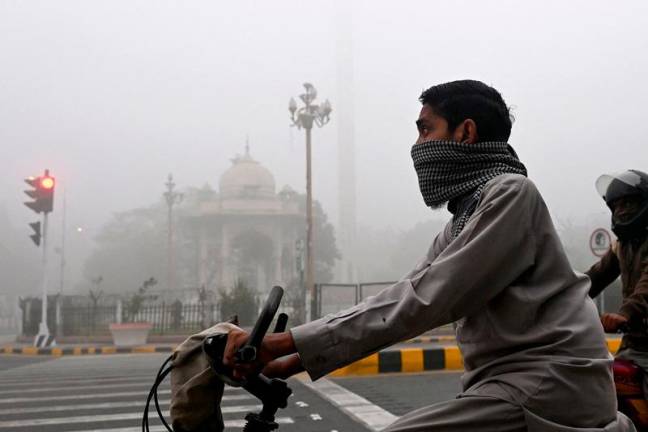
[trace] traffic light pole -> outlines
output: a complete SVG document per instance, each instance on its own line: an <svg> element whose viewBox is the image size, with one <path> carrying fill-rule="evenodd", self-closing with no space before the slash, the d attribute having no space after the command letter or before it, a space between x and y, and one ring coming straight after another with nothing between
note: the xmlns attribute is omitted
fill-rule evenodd
<svg viewBox="0 0 648 432"><path fill-rule="evenodd" d="M37 247L42 243L43 248L42 255L41 283L42 285L42 318L39 328L38 334L33 342L36 347L49 346L55 344L54 340L50 335L47 323L47 300L48 278L47 266L48 262L48 244L47 240L48 228L48 215L53 209L53 201L56 182L54 177L49 174L49 170L46 169L43 175L36 177L31 176L25 179L26 183L33 188L25 191L27 195L35 201L25 202L25 205L38 214L43 213L42 233L40 222L32 223L28 224L35 231L30 237Z"/></svg>
<svg viewBox="0 0 648 432"><path fill-rule="evenodd" d="M47 246L48 222L48 213L44 213L43 220L42 243L43 250L42 259L42 311L42 319L39 328L38 335L35 340L35 344L39 340L41 336L49 337L49 330L47 324L47 290L48 286L47 267L47 256L48 250Z"/></svg>

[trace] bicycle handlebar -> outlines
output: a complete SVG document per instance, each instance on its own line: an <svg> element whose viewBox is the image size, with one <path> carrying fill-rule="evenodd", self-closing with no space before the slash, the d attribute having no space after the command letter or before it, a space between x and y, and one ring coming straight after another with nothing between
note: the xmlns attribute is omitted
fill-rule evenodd
<svg viewBox="0 0 648 432"><path fill-rule="evenodd" d="M270 325L279 307L283 294L283 288L274 285L270 293L262 311L251 332L248 341L236 354L236 358L242 362L253 362L256 358L257 352Z"/></svg>

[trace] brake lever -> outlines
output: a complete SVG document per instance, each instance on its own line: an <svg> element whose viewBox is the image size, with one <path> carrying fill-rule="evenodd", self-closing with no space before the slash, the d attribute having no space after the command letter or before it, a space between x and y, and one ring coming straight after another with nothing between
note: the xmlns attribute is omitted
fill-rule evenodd
<svg viewBox="0 0 648 432"><path fill-rule="evenodd" d="M288 315L284 313L280 313L277 319L277 320L273 333L280 333L284 332L287 326L288 319Z"/></svg>

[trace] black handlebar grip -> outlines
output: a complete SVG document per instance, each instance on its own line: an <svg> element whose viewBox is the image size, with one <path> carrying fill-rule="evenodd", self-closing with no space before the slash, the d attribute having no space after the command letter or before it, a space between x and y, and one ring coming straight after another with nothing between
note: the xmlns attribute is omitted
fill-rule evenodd
<svg viewBox="0 0 648 432"><path fill-rule="evenodd" d="M279 307L283 293L283 289L279 286L274 286L270 293L262 311L253 328L246 345L239 349L236 355L237 359L242 362L251 362L255 360L257 351Z"/></svg>
<svg viewBox="0 0 648 432"><path fill-rule="evenodd" d="M284 313L280 313L278 316L276 324L273 333L279 333L284 332L287 326L288 316L288 315Z"/></svg>

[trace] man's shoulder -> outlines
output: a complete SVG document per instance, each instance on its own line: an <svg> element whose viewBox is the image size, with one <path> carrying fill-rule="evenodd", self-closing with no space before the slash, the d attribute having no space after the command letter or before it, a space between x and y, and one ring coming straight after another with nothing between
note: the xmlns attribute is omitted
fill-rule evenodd
<svg viewBox="0 0 648 432"><path fill-rule="evenodd" d="M535 197L539 196L539 192L533 182L527 177L523 175L510 173L511 174L503 174L496 177L487 182L483 191L483 198L485 199L501 195L514 195L520 198L527 196L535 198Z"/></svg>
<svg viewBox="0 0 648 432"><path fill-rule="evenodd" d="M532 180L523 175L517 174L504 174L490 180L485 186L479 201L478 208L484 211L493 207L521 212L534 219L541 214L543 218L548 216L545 202Z"/></svg>

